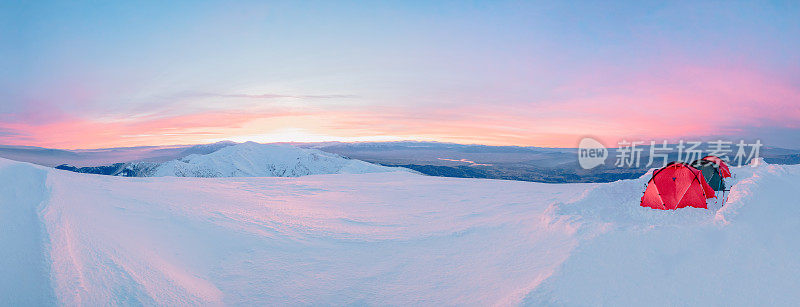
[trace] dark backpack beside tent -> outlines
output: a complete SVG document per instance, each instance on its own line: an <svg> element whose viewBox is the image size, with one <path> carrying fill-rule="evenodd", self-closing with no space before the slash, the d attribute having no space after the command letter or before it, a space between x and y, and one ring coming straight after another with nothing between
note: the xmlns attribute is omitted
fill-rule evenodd
<svg viewBox="0 0 800 307"><path fill-rule="evenodd" d="M716 156L710 155L703 158L701 159L713 162L714 162L717 167L719 172L723 179L728 177L732 177L730 170L724 160Z"/></svg>
<svg viewBox="0 0 800 307"><path fill-rule="evenodd" d="M715 191L726 191L726 186L720 168L721 164L714 161L710 159L703 158L698 160L693 161L690 165L695 168L701 171L709 186Z"/></svg>

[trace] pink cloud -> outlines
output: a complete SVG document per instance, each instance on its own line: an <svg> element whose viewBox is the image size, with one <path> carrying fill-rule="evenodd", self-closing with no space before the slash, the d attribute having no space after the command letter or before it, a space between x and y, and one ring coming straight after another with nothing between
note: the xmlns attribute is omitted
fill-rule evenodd
<svg viewBox="0 0 800 307"><path fill-rule="evenodd" d="M30 145L63 148L89 148L119 146L134 146L141 145L189 143L197 142L212 136L226 135L226 131L234 131L243 124L257 118L280 117L291 113L251 113L223 111L224 112L209 112L158 118L140 118L129 120L104 121L90 120L73 117L62 117L57 121L44 124L10 123L0 123L0 128L9 131L18 131L24 134L27 140L18 142L15 136L4 137L0 135L0 140L7 144Z"/></svg>
<svg viewBox="0 0 800 307"><path fill-rule="evenodd" d="M217 110L170 116L136 116L99 120L78 117L52 110L39 120L0 122L0 143L66 148L81 148L189 143L205 142L210 139L236 138L242 136L264 134L288 128L302 130L314 135L348 138L359 137L385 137L499 145L520 145L574 147L581 136L599 136L611 145L623 138L653 140L700 136L734 136L747 134L752 128L800 129L800 89L778 77L748 69L674 66L661 70L655 76L640 74L601 82L596 79L584 80L560 87L554 97L544 101L492 103L491 99L478 103L433 103L421 107L416 103L405 105L322 106L288 107L266 111ZM442 100L452 101L457 94Z"/></svg>

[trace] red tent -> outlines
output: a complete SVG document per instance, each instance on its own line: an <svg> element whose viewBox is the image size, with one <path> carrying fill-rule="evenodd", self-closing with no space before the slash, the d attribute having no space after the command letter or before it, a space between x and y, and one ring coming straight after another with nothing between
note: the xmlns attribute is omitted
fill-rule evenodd
<svg viewBox="0 0 800 307"><path fill-rule="evenodd" d="M705 160L713 162L718 165L719 175L723 178L731 177L731 173L726 163L720 158L716 156L706 156L701 160Z"/></svg>
<svg viewBox="0 0 800 307"><path fill-rule="evenodd" d="M641 200L641 206L656 209L668 210L687 207L707 208L706 199L715 197L715 193L711 186L707 183L701 171L684 163L672 163L663 168L653 172L653 176L649 182L645 192Z"/></svg>

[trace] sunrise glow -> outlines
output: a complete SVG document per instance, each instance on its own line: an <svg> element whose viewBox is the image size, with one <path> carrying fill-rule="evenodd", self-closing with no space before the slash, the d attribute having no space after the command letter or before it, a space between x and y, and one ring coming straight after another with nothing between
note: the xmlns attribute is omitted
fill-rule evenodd
<svg viewBox="0 0 800 307"><path fill-rule="evenodd" d="M175 3L163 4L107 4L84 10L66 4L10 3L2 18L20 26L3 28L4 71L0 84L4 99L0 111L0 144L69 148L84 148L201 143L222 140L274 142L427 140L474 144L573 147L582 135L593 135L612 143L622 138L665 139L710 137L759 138L775 146L800 148L800 54L800 29L792 21L798 8L777 4L771 6L666 4L637 6L586 4L582 6L509 2L489 2L455 7L430 3L345 5L326 3L307 8L278 3Z"/></svg>

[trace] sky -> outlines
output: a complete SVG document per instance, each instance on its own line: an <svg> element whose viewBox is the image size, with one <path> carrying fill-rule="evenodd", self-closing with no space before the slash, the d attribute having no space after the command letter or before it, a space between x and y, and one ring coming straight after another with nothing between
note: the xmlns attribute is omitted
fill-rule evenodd
<svg viewBox="0 0 800 307"><path fill-rule="evenodd" d="M0 7L0 144L41 146L67 149L204 143L222 140L269 142L420 140L475 144L556 147L575 147L583 136L593 136L611 145L621 140L759 139L767 146L800 148L800 2L672 1L645 3L638 1L242 1L92 1L88 2L2 1Z"/></svg>

